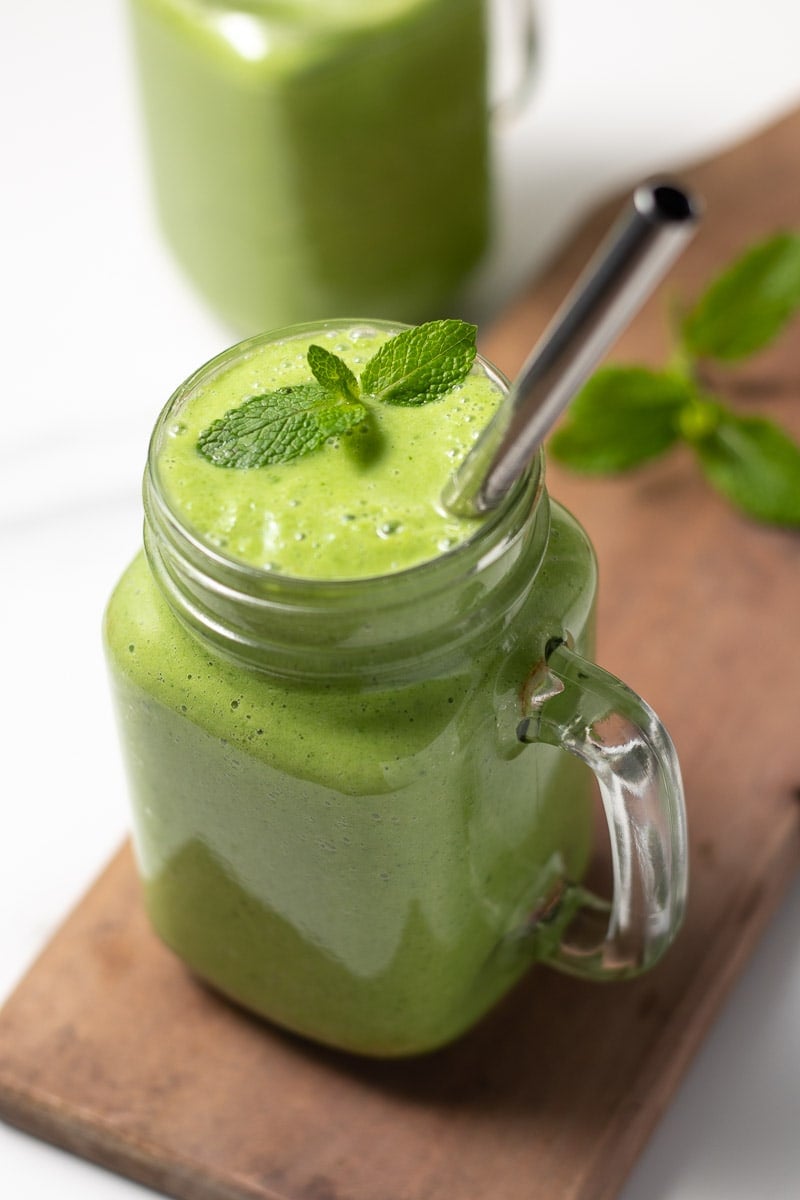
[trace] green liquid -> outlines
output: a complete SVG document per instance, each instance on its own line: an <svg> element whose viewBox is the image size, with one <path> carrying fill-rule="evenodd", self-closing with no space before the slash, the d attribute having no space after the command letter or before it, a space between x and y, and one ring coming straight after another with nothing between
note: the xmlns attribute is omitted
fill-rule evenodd
<svg viewBox="0 0 800 1200"><path fill-rule="evenodd" d="M176 256L203 293L235 328L248 332L340 314L368 313L394 320L416 321L440 314L484 249L488 231L488 145L486 99L485 6L483 0L376 0L213 3L200 0L130 0L160 221Z"/></svg>
<svg viewBox="0 0 800 1200"><path fill-rule="evenodd" d="M529 919L559 880L580 878L590 850L591 820L585 772L571 757L546 746L523 747L516 738L523 685L552 634L569 629L580 652L591 654L595 567L587 536L567 514L555 504L538 550L516 567L523 587L512 606L499 591L485 627L468 625L485 583L469 574L446 595L445 637L467 621L468 640L449 650L435 669L409 663L396 681L381 682L368 643L351 653L351 672L346 679L288 679L234 663L182 626L163 597L142 555L122 578L106 611L106 642L132 788L136 845L150 918L156 930L194 971L241 1004L287 1027L330 1044L373 1055L404 1055L431 1049L464 1032L558 938L558 921L542 943ZM455 394L416 410L387 408L386 446L367 466L345 446L326 446L294 464L257 471L226 470L209 465L193 450L197 427L247 395L253 382L299 369L303 343L273 347L195 385L158 457L162 488L202 539L255 566L279 557L281 569L315 579L381 572L431 559L442 533L436 501L452 464L441 443L464 450L499 399L495 384L477 372ZM367 514L354 524L340 520L367 485L373 483ZM408 527L408 539L381 537L377 524L388 516ZM466 520L446 533L463 542L476 528ZM347 640L344 618L331 608L331 630ZM413 461L399 484L392 464L404 455ZM292 618L302 635L304 616Z"/></svg>
<svg viewBox="0 0 800 1200"><path fill-rule="evenodd" d="M355 578L393 573L441 555L475 532L476 521L456 518L442 509L439 499L444 486L498 406L501 394L497 383L476 367L463 383L438 400L414 407L372 403L368 425L307 455L273 467L245 470L223 469L207 461L196 450L197 439L202 429L250 396L312 379L305 355L311 340L342 356L357 374L389 335L365 326L285 339L250 352L246 358L198 387L169 426L158 460L159 476L166 496L177 513L206 543L245 563L289 575L317 579Z"/></svg>

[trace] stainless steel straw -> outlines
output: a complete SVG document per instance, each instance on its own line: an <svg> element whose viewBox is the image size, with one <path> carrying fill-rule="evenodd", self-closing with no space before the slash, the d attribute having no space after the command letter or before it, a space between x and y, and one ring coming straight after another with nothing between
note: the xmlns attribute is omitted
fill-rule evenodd
<svg viewBox="0 0 800 1200"><path fill-rule="evenodd" d="M691 237L698 223L701 207L697 199L675 182L648 181L637 186L629 204L604 240L524 364L502 405L444 490L441 503L450 511L464 516L485 513L496 507L528 466L541 442L605 353L639 308Z"/></svg>

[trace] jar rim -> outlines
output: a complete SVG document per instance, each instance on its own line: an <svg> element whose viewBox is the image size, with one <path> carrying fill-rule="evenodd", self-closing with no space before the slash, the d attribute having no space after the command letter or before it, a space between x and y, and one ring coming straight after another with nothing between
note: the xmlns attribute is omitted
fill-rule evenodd
<svg viewBox="0 0 800 1200"><path fill-rule="evenodd" d="M194 389L249 352L267 344L299 335L361 326L371 330L400 332L413 327L402 322L362 318L338 318L289 325L249 336L211 357L175 388L159 414L149 442L144 485L145 510L148 517L157 516L159 525L167 524L173 538L178 538L190 552L216 568L229 580L236 580L245 592L269 581L277 588L301 590L310 597L317 595L343 595L350 589L374 587L390 581L395 586L416 582L425 574L452 564L460 564L494 545L498 534L521 505L531 515L540 502L544 487L544 454L541 447L529 469L512 488L503 503L480 521L473 532L461 542L437 555L396 571L384 574L327 578L301 576L253 565L225 552L203 537L202 533L186 522L170 503L160 484L158 462L163 437L176 409ZM505 394L511 385L508 376L478 352L475 360Z"/></svg>

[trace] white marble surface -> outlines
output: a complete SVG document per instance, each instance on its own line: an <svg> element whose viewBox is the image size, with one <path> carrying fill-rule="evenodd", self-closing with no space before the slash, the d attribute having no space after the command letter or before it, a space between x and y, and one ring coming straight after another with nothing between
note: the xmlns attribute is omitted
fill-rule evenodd
<svg viewBox="0 0 800 1200"><path fill-rule="evenodd" d="M0 998L6 995L126 831L124 785L107 698L98 629L104 599L140 539L139 481L148 431L172 384L232 339L183 282L157 238L150 214L121 2L31 0L4 7L0 40L0 131L4 162L0 193L1 281L6 362L0 433L0 500L3 774L0 856ZM657 7L632 0L541 0L542 66L539 85L524 116L498 136L501 232L494 255L472 289L474 307L487 318L548 254L592 201L621 183L720 147L800 101L800 9L795 0L679 0ZM782 907L622 1193L625 1200L792 1200L800 1189L800 884ZM116 1200L146 1191L0 1125L0 1194L18 1200Z"/></svg>

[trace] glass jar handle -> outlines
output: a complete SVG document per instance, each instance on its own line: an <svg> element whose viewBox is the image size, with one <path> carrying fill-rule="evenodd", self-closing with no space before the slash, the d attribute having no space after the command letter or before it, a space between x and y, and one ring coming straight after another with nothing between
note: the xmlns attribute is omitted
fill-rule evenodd
<svg viewBox="0 0 800 1200"><path fill-rule="evenodd" d="M673 939L682 919L687 889L687 860L685 814L680 768L670 736L652 709L617 678L576 654L561 637L549 641L541 667L529 678L523 698L525 715L516 733L526 743L544 743L564 749L586 762L597 778L610 836L614 892L610 905L581 888L571 890L577 911L548 960L550 964L570 973L596 979L623 978L651 968Z"/></svg>
<svg viewBox="0 0 800 1200"><path fill-rule="evenodd" d="M490 29L492 94L490 109L493 120L501 122L515 117L521 112L533 80L538 48L535 0L489 0ZM508 88L502 79L501 67L511 61L516 77Z"/></svg>

